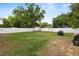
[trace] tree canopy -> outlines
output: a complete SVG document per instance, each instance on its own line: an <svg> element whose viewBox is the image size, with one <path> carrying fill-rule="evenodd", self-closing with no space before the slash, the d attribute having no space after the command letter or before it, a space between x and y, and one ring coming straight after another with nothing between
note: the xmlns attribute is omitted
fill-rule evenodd
<svg viewBox="0 0 79 59"><path fill-rule="evenodd" d="M28 28L31 27L40 26L41 20L44 18L45 10L42 10L40 6L33 3L29 3L28 5L27 2L24 6L20 6L14 9L13 11L13 15L8 17L7 21L10 22L11 27L25 28L28 27Z"/></svg>
<svg viewBox="0 0 79 59"><path fill-rule="evenodd" d="M68 23L69 19L70 20L68 15L66 14L62 14L54 18L53 19L53 26L56 28L58 28L63 27L61 28L66 27L70 27Z"/></svg>
<svg viewBox="0 0 79 59"><path fill-rule="evenodd" d="M53 21L52 22L54 27L63 27L64 25L68 27L77 28L79 27L79 3L76 3L72 4L69 6L70 10L70 12L65 14L58 15L57 17L53 18Z"/></svg>

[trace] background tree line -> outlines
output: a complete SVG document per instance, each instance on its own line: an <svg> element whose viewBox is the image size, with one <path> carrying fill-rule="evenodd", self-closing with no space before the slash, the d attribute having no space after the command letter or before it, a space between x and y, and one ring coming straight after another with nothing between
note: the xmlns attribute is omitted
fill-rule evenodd
<svg viewBox="0 0 79 59"><path fill-rule="evenodd" d="M0 24L0 27L12 27L25 28L29 28L38 27L36 26L41 27L52 27L52 26L56 28L68 27L72 27L75 28L79 27L79 4L78 3L72 4L69 6L70 10L71 11L65 14L58 15L57 17L53 18L52 23L52 25L47 23L48 22L42 22L44 23L40 22L43 20L44 16L45 12L46 14L45 10L42 10L40 6L36 4L32 3L27 3L23 6L20 6L14 9L12 15L7 18L8 19L4 18L2 19L3 23L4 24Z"/></svg>
<svg viewBox="0 0 79 59"><path fill-rule="evenodd" d="M41 23L41 20L44 18L45 10L42 10L40 6L33 3L27 3L23 6L20 6L14 9L11 17L10 15L7 19L5 18L2 19L3 23L3 24L0 25L0 27L13 27L24 28L28 27L27 28L39 26L40 27L46 27L50 25L46 22Z"/></svg>

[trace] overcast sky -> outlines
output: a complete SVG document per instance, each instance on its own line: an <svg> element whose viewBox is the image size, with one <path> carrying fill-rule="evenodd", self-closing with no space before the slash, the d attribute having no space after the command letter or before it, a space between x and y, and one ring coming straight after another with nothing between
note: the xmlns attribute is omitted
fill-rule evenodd
<svg viewBox="0 0 79 59"><path fill-rule="evenodd" d="M52 22L52 18L53 18L63 13L65 13L70 12L69 5L71 4L65 3L39 3L38 5L43 9L46 11L45 18L44 17L43 22L53 23ZM14 8L17 8L17 6L22 6L20 5L24 6L24 4L22 3L0 3L0 17L5 18L6 18L11 15L12 15L12 12ZM1 23L1 22L0 21L0 23Z"/></svg>

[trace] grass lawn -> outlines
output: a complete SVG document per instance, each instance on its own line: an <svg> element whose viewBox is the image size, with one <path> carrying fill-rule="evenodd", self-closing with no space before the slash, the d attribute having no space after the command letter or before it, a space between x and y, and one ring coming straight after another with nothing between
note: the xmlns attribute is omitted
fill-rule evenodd
<svg viewBox="0 0 79 59"><path fill-rule="evenodd" d="M60 39L59 35L58 37L56 33L46 32L21 32L23 33L19 33L7 34L0 34L0 55L12 55L17 56L15 55L21 56L19 55L23 56L21 55L26 56L30 55L29 56L35 55L39 55L36 53L40 51L48 44L48 42L58 39ZM69 41L71 41L73 37L73 34L70 34L66 33L64 37L63 36L64 40Z"/></svg>

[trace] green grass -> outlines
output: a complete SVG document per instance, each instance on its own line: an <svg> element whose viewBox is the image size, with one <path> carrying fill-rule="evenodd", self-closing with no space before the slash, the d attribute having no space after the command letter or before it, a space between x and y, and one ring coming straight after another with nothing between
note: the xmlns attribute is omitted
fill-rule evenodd
<svg viewBox="0 0 79 59"><path fill-rule="evenodd" d="M0 35L0 41L2 39L8 42L10 46L11 43L11 46L15 45L17 46L11 49L6 52L5 52L1 55L20 55L18 56L22 55L20 56L24 55L23 56L27 55L28 56L37 55L37 52L41 50L43 49L41 48L43 48L47 45L49 41L53 41L54 40L59 39L59 35L58 37L56 33L46 32L24 32L26 33L22 32L24 33L18 33L8 34L4 34ZM65 40L70 41L71 41L71 40L73 36L73 34L68 34L66 33L64 37ZM9 47L8 46L8 48L9 48Z"/></svg>

